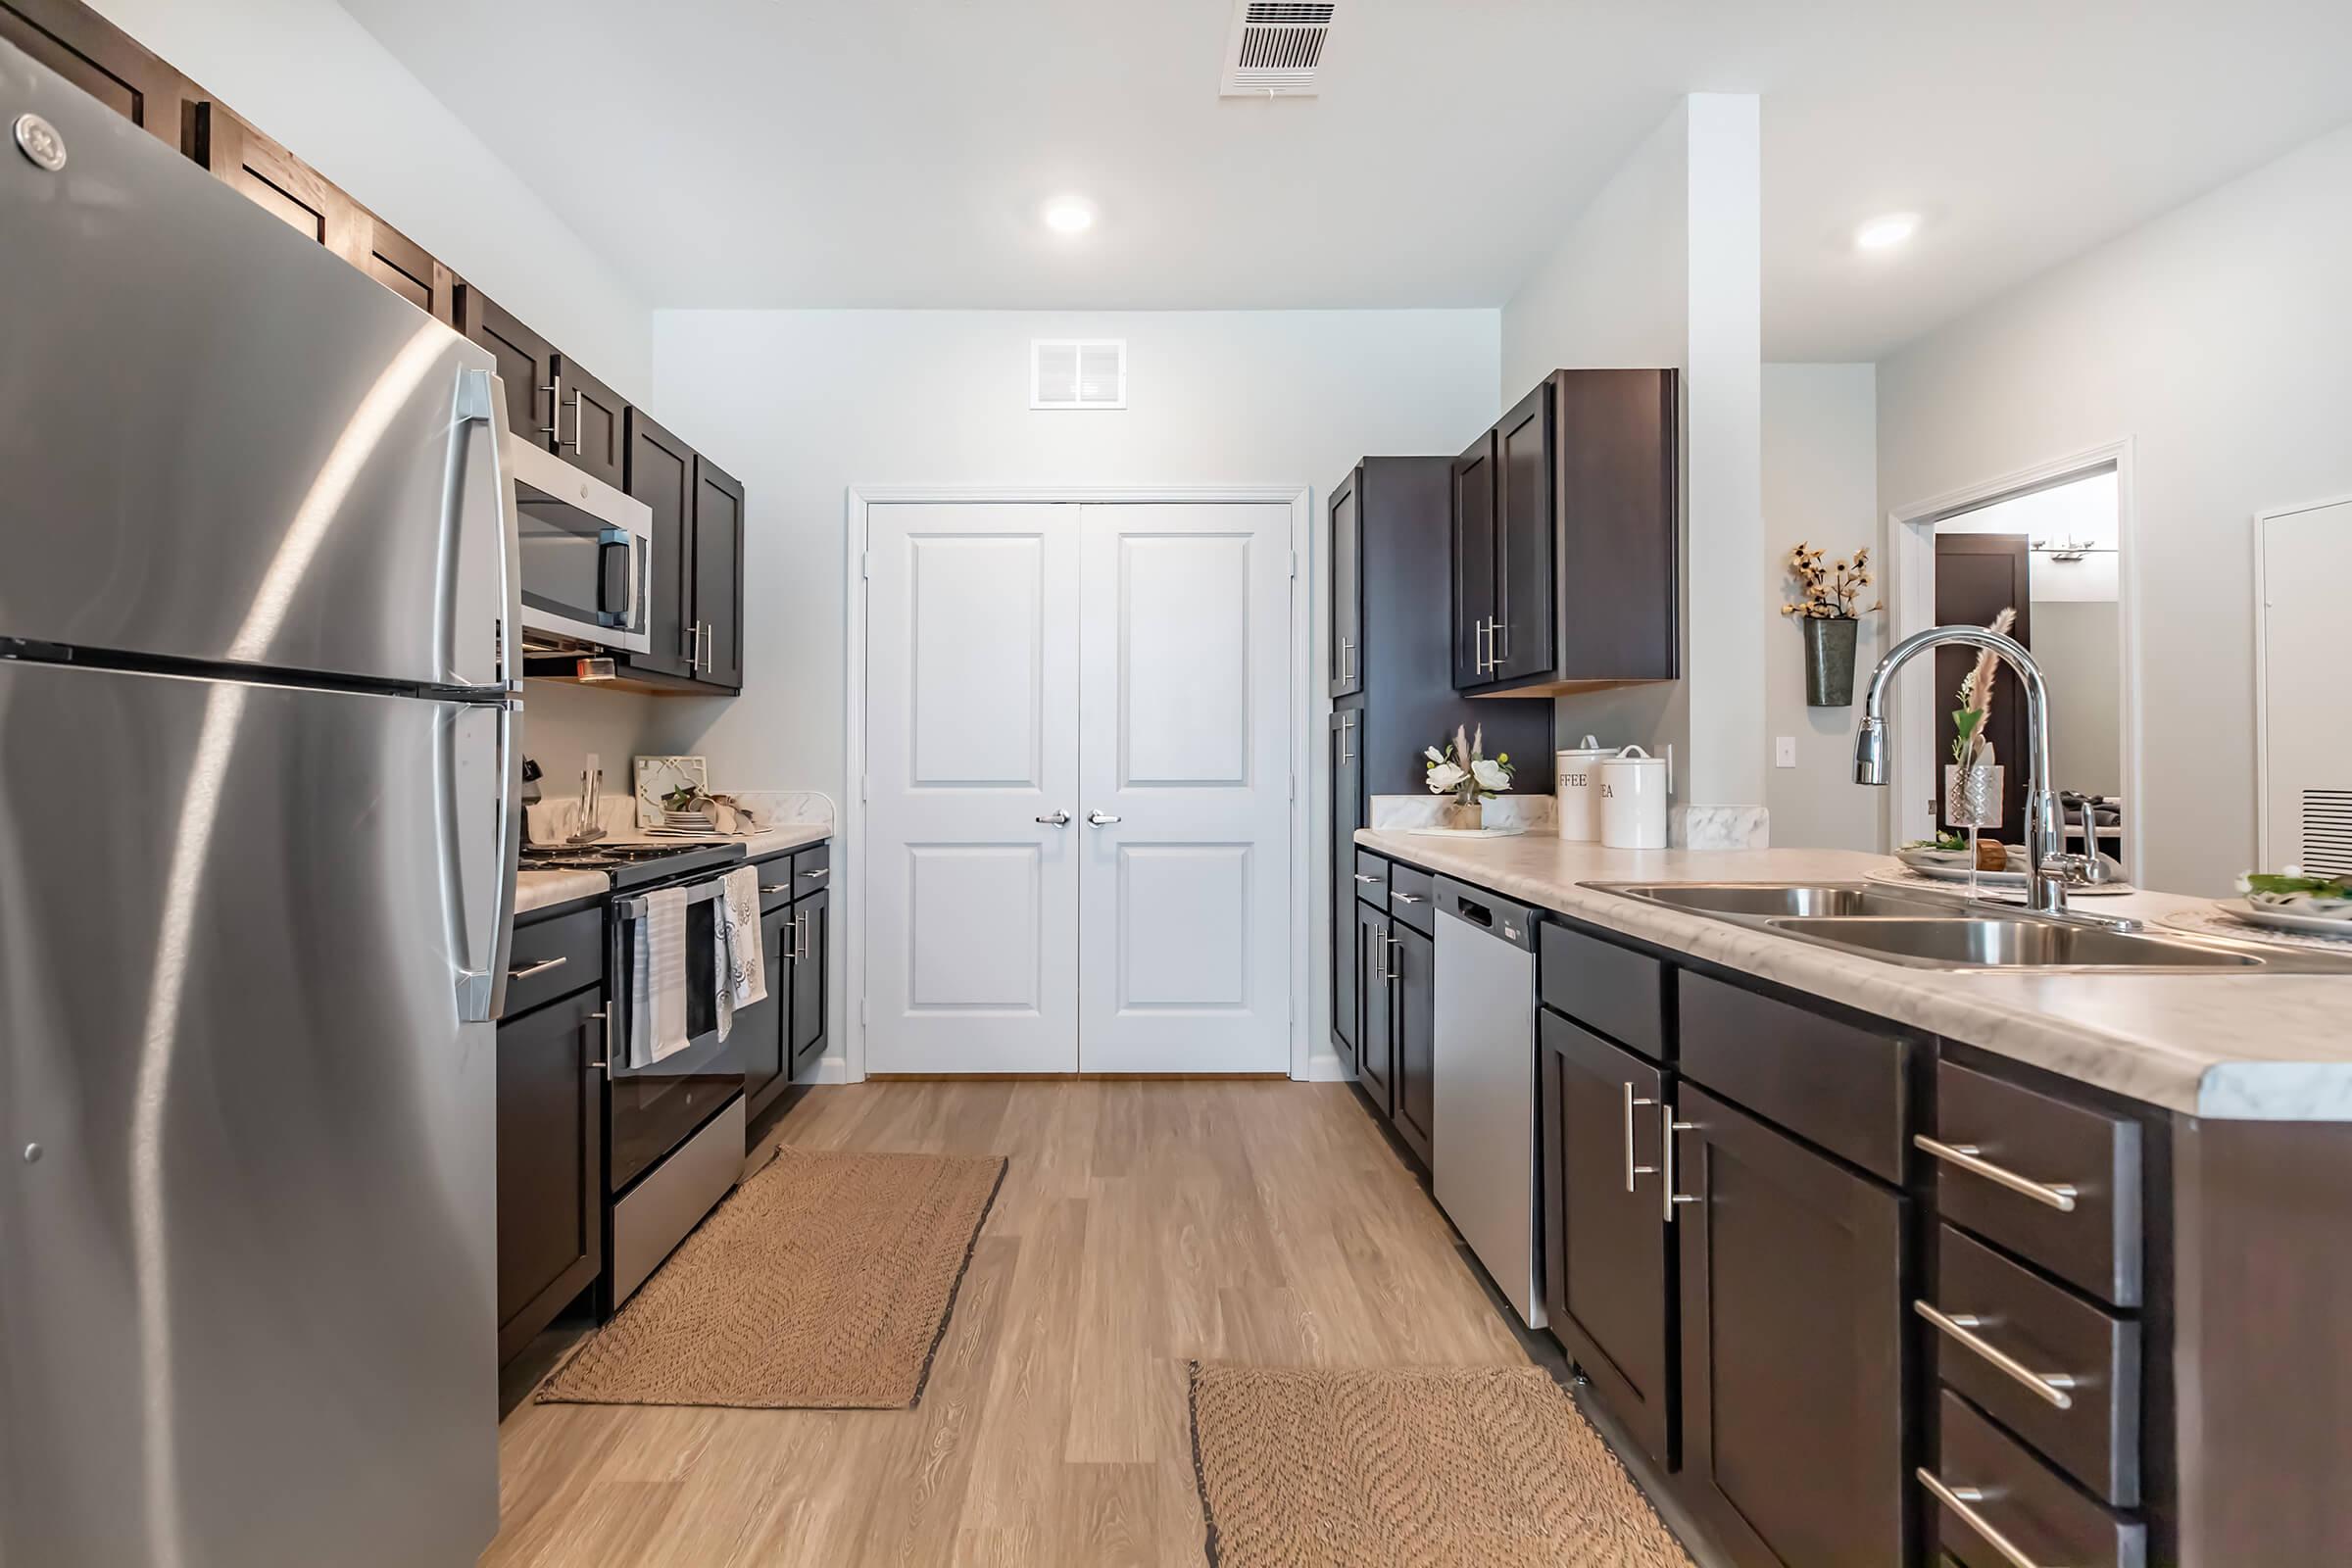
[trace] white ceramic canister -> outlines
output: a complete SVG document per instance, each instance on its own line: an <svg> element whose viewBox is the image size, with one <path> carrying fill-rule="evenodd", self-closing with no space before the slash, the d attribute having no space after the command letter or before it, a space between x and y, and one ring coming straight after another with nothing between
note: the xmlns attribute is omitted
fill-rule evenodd
<svg viewBox="0 0 2352 1568"><path fill-rule="evenodd" d="M1600 747L1593 736L1586 735L1579 747L1557 751L1555 759L1557 836L1563 841L1593 842L1600 837L1598 763L1614 754L1614 750Z"/></svg>
<svg viewBox="0 0 2352 1568"><path fill-rule="evenodd" d="M1600 761L1597 770L1599 780L1601 840L1605 847L1625 849L1661 849L1667 847L1669 778L1666 759L1649 757L1638 744Z"/></svg>

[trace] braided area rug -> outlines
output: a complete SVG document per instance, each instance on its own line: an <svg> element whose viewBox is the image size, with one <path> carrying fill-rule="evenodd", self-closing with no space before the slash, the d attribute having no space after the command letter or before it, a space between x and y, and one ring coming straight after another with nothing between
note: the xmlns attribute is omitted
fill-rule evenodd
<svg viewBox="0 0 2352 1568"><path fill-rule="evenodd" d="M639 1291L538 1390L538 1402L793 1408L904 1408L918 1400L974 1245L1007 1167L1004 1158L807 1151L788 1147L720 1204Z"/></svg>
<svg viewBox="0 0 2352 1568"><path fill-rule="evenodd" d="M1219 1568L1323 1565L1353 1568L1690 1568L1690 1559L1565 1392L1540 1367L1329 1370L1194 1364L1191 1394L1196 1468L1206 1524L1208 1560Z"/></svg>

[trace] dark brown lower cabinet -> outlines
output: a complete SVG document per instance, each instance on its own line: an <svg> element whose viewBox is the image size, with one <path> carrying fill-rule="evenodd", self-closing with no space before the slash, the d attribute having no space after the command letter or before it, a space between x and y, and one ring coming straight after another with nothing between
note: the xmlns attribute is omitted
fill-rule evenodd
<svg viewBox="0 0 2352 1568"><path fill-rule="evenodd" d="M1399 1136L1427 1166L1431 1159L1434 1116L1435 951L1433 938L1398 920L1393 924L1390 950L1392 1056L1394 1099L1392 1122Z"/></svg>
<svg viewBox="0 0 2352 1568"><path fill-rule="evenodd" d="M1359 993L1357 1052L1357 1082L1382 1116L1395 1114L1391 990L1387 979L1392 949L1390 919L1378 908L1358 902L1355 906L1357 977Z"/></svg>
<svg viewBox="0 0 2352 1568"><path fill-rule="evenodd" d="M503 1363L518 1351L599 1274L602 1267L602 1178L604 1013L601 989L588 989L500 1023L497 1032L498 1356Z"/></svg>
<svg viewBox="0 0 2352 1568"><path fill-rule="evenodd" d="M762 964L767 995L761 1002L735 1011L732 1033L742 1040L746 1073L745 1094L747 1121L760 1113L788 1082L789 956L792 923L791 909L788 905L766 912L760 922Z"/></svg>
<svg viewBox="0 0 2352 1568"><path fill-rule="evenodd" d="M821 892L798 901L792 907L793 920L799 925L799 940L790 963L791 1016L791 1076L794 1083L811 1082L826 1044L828 895Z"/></svg>
<svg viewBox="0 0 2352 1568"><path fill-rule="evenodd" d="M1670 1081L1660 1069L1545 1008L1539 1023L1546 1307L1552 1330L1608 1408L1658 1465L1673 1468L1676 1432L1671 1275L1659 1151Z"/></svg>
<svg viewBox="0 0 2352 1568"><path fill-rule="evenodd" d="M1686 1202L1678 1207L1682 1345L1683 1494L1738 1563L1785 1568L1909 1562L1902 1414L1905 1400L1904 1198L1685 1083L1675 1096L1680 1131L1666 1165Z"/></svg>

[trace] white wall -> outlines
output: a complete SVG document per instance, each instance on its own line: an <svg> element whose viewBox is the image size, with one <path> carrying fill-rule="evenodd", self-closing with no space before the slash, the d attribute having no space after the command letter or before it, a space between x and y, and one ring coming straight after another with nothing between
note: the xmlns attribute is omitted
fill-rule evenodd
<svg viewBox="0 0 2352 1568"><path fill-rule="evenodd" d="M1842 558L1865 546L1881 554L1876 472L1876 368L1871 365L1770 364L1762 373L1762 474L1765 550L1759 598L1774 612L1765 630L1763 666L1768 734L1795 741L1796 766L1767 773L1772 841L1781 847L1883 848L1886 791L1856 784L1852 777L1852 744L1861 685L1886 646L1887 618L1884 612L1864 616L1857 635L1856 705L1814 709L1805 704L1803 632L1776 610L1796 594L1785 564L1788 550L1803 541ZM1872 588L1861 603L1876 603L1880 590Z"/></svg>
<svg viewBox="0 0 2352 1568"><path fill-rule="evenodd" d="M2133 539L2138 556L2124 564L2139 622L2139 699L2147 741L2137 808L2147 829L2144 880L2164 888L2220 895L2254 858L2252 516L2261 510L2352 494L2352 127L2327 135L2048 274L1891 356L1880 365L1880 486L1885 507L1897 508L2125 437L2135 441ZM2340 724L2343 713L2288 716Z"/></svg>
<svg viewBox="0 0 2352 1568"><path fill-rule="evenodd" d="M643 399L652 389L652 308L360 24L331 0L93 0L98 11L540 332L627 398ZM610 788L627 775L629 754L644 749L658 700L632 693L533 680L525 693L524 747L547 768L550 781L575 778L585 752L601 753Z"/></svg>
<svg viewBox="0 0 2352 1568"><path fill-rule="evenodd" d="M1763 673L1754 653L1764 634L1765 606L1755 593L1754 564L1762 549L1760 456L1760 124L1757 100L1751 95L1698 94L1687 98L1629 157L1502 309L1500 400L1507 405L1554 368L1675 367L1684 374L1683 677L1678 682L1575 694L1556 701L1556 730L1565 743L1589 732L1610 745L1638 741L1653 752L1675 749L1677 804L1762 806L1766 802Z"/></svg>

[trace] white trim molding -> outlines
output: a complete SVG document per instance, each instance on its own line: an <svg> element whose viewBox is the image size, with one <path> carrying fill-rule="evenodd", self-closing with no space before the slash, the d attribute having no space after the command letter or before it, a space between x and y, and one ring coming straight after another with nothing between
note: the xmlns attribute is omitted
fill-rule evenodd
<svg viewBox="0 0 2352 1568"><path fill-rule="evenodd" d="M908 502L1036 504L1271 503L1290 507L1293 572L1290 585L1292 768L1290 897L1291 915L1291 1078L1309 1079L1314 1005L1310 983L1311 897L1315 882L1311 737L1318 732L1310 664L1312 610L1307 565L1312 535L1312 488L1296 484L1158 486L945 485L853 485L847 490L845 512L845 732L846 785L832 896L845 948L842 1064L845 1082L863 1082L866 1076L867 946L864 925L864 868L866 732L868 509L873 505Z"/></svg>
<svg viewBox="0 0 2352 1568"><path fill-rule="evenodd" d="M1935 524L1942 519L2111 468L2117 473L2120 675L2122 702L2125 858L2130 875L2144 876L2145 795L2142 783L2142 745L2139 560L2135 524L2135 437L2126 437L1889 510L1886 520L1890 615L1889 646L1934 624ZM1930 718L1940 710L1930 659L1915 659L1896 676L1890 724L1894 731L1887 820L1889 846L1928 836L1933 828L1932 803L1940 785Z"/></svg>

